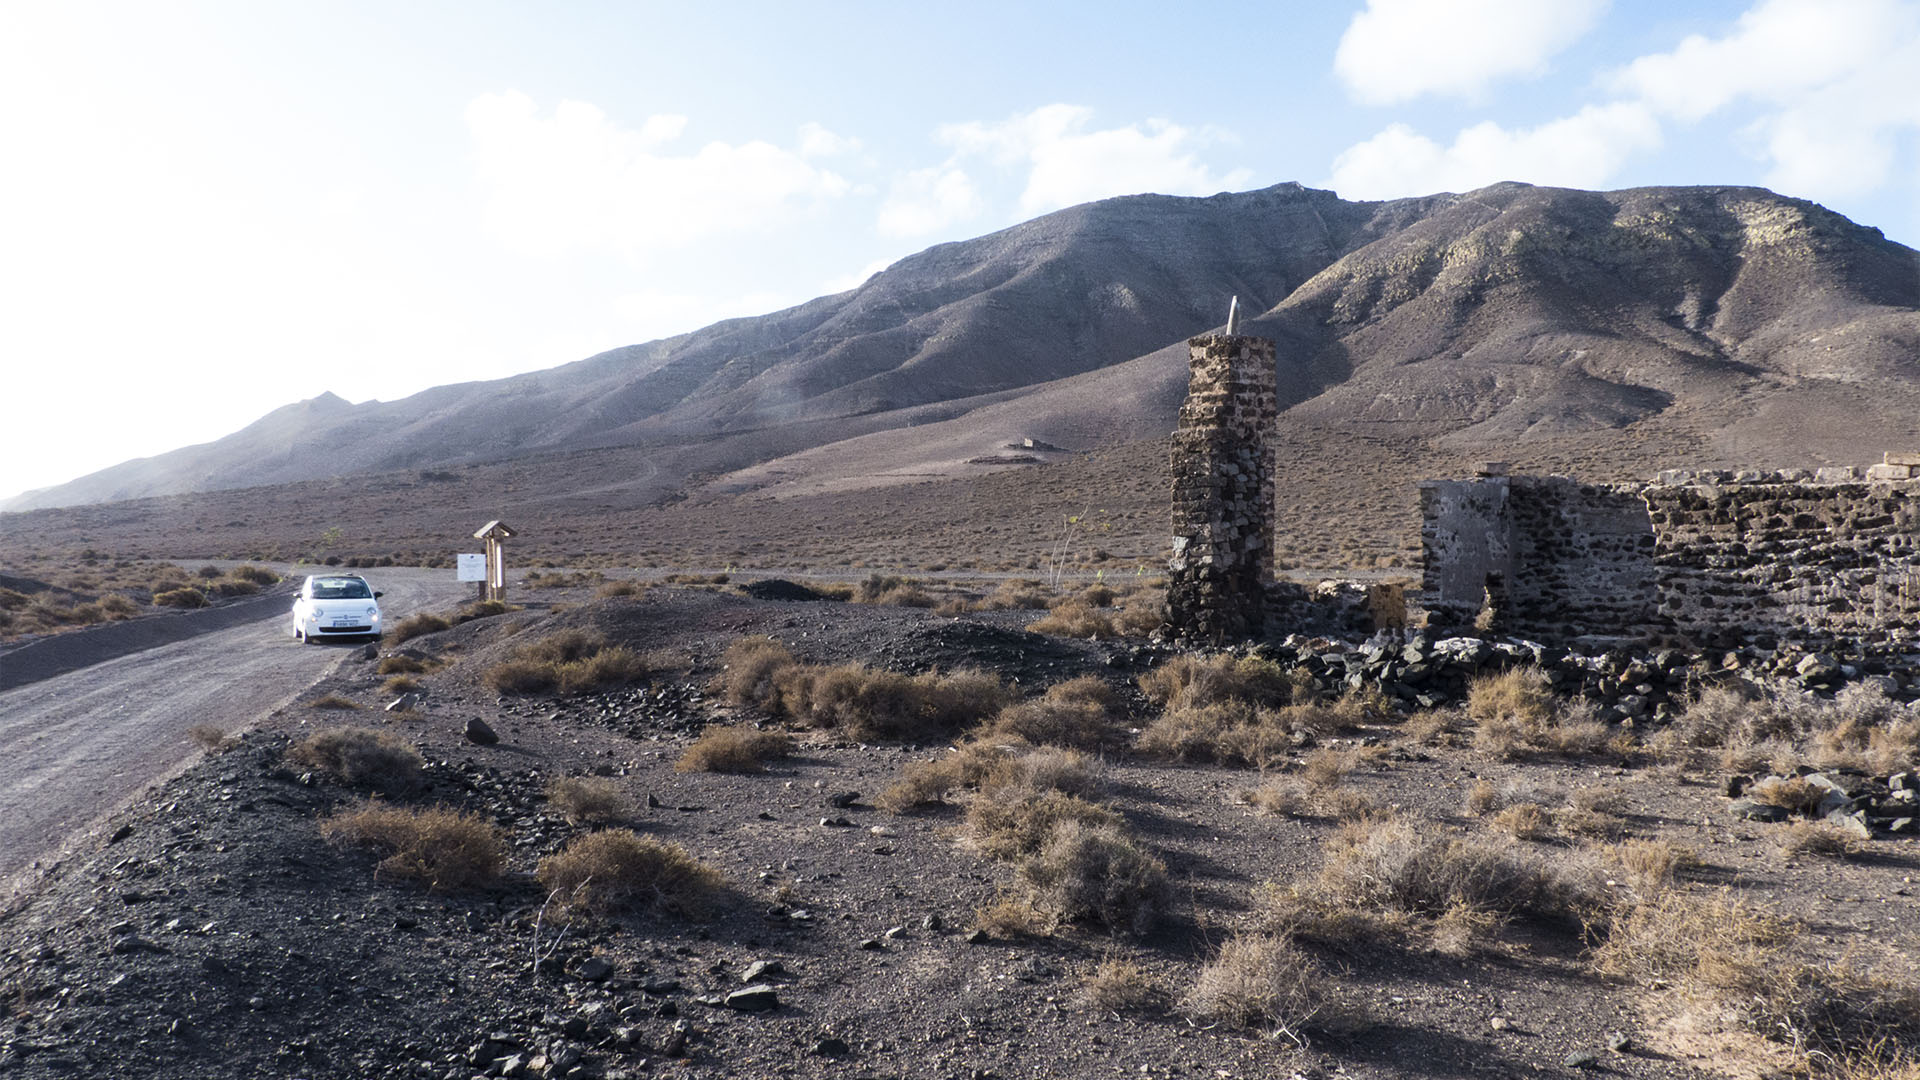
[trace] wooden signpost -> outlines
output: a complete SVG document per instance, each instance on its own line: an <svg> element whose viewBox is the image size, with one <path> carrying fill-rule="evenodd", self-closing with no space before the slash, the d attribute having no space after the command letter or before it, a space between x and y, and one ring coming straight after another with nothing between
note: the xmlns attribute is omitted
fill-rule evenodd
<svg viewBox="0 0 1920 1080"><path fill-rule="evenodd" d="M488 522L473 534L475 538L484 540L485 544L486 574L483 591L483 600L505 600L505 575L503 541L515 535L515 531L497 519Z"/></svg>

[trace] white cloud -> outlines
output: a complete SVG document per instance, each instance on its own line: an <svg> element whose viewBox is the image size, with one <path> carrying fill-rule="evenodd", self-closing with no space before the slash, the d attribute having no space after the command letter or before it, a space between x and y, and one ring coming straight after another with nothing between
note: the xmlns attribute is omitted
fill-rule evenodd
<svg viewBox="0 0 1920 1080"><path fill-rule="evenodd" d="M1695 122L1747 100L1762 106L1763 114L1745 129L1757 153L1774 163L1766 182L1790 193L1830 198L1868 192L1887 183L1902 141L1920 131L1920 97L1913 74L1920 69L1920 5L1892 0L1766 0L1743 14L1725 37L1689 36L1670 52L1641 57L1610 77L1609 86L1681 121Z"/></svg>
<svg viewBox="0 0 1920 1080"><path fill-rule="evenodd" d="M1478 99L1495 82L1505 78L1537 76L1545 72L1548 60L1593 28L1609 4L1606 0L1370 0L1367 9L1355 15L1339 43L1333 68L1354 98L1366 104L1384 105L1408 101L1427 94Z"/></svg>
<svg viewBox="0 0 1920 1080"><path fill-rule="evenodd" d="M981 211L983 203L970 177L962 169L946 166L911 171L896 178L887 198L880 209L877 228L884 235L902 237L921 236L937 232L953 224L975 216Z"/></svg>
<svg viewBox="0 0 1920 1080"><path fill-rule="evenodd" d="M1104 197L1147 192L1188 195L1209 194L1245 184L1252 174L1241 168L1217 176L1196 154L1207 144L1224 139L1218 132L1192 130L1158 119L1105 130L1087 130L1093 115L1090 108L1054 103L996 124L973 122L942 126L936 137L955 149L955 157L984 156L1001 165L1025 164L1030 170L1020 201L1021 211L1030 215Z"/></svg>
<svg viewBox="0 0 1920 1080"><path fill-rule="evenodd" d="M1344 197L1372 199L1422 195L1444 190L1465 191L1503 180L1572 187L1601 187L1632 154L1657 148L1662 140L1658 122L1644 106L1619 102L1609 106L1588 106L1575 115L1526 130L1508 130L1488 121L1461 131L1450 146L1444 146L1402 124L1394 124L1368 140L1349 148L1336 158L1329 185Z"/></svg>
<svg viewBox="0 0 1920 1080"><path fill-rule="evenodd" d="M845 155L858 151L864 145L858 138L839 135L814 122L807 122L799 128L799 153L805 157L824 157Z"/></svg>
<svg viewBox="0 0 1920 1080"><path fill-rule="evenodd" d="M685 116L651 116L636 130L622 129L591 103L562 102L546 117L526 95L512 91L479 96L467 108L466 118L480 179L487 195L486 222L497 239L521 254L552 256L603 249L634 255L646 249L682 246L709 235L765 226L820 200L846 194L850 185L835 173L815 168L802 155L759 140L736 145L715 141L689 153L662 152L685 131ZM809 132L817 148L831 133Z"/></svg>

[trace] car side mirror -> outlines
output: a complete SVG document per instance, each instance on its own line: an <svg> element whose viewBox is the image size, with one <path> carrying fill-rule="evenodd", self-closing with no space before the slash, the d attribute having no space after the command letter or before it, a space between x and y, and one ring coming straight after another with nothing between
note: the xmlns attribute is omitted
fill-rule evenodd
<svg viewBox="0 0 1920 1080"><path fill-rule="evenodd" d="M376 599L381 597L385 594L381 591L376 591L372 594Z"/></svg>

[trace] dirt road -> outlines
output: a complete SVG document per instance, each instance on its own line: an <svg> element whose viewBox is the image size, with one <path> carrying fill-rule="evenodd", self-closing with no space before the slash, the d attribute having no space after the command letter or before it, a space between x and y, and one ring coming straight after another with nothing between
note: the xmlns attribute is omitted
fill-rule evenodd
<svg viewBox="0 0 1920 1080"><path fill-rule="evenodd" d="M312 684L360 643L305 646L290 637L283 607L275 604L260 620L125 656L0 693L0 897L9 897L95 822L198 755L185 733L196 724L212 724L229 731L243 728ZM368 572L390 623L416 611L446 608L470 594L471 586L454 582L452 571L393 568Z"/></svg>

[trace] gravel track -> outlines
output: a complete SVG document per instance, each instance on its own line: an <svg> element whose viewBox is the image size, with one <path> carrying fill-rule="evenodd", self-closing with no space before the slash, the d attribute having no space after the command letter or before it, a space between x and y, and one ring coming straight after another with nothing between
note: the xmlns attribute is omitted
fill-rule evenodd
<svg viewBox="0 0 1920 1080"><path fill-rule="evenodd" d="M8 902L92 825L198 756L185 732L197 724L210 724L229 732L242 729L320 679L348 653L348 645L302 646L287 633L284 605L264 605L254 621L112 659L0 693L0 893ZM381 602L389 620L449 604L469 594L471 586L455 582L448 570L384 569L368 577L385 594Z"/></svg>

